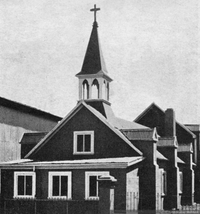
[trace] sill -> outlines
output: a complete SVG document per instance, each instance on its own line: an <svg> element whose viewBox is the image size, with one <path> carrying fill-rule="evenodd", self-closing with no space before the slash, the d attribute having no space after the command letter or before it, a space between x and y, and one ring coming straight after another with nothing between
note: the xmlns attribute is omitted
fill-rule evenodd
<svg viewBox="0 0 200 214"><path fill-rule="evenodd" d="M74 152L73 155L94 155L94 152Z"/></svg>
<svg viewBox="0 0 200 214"><path fill-rule="evenodd" d="M90 201L98 201L99 199L99 197L88 197L90 198L85 198L85 200Z"/></svg>
<svg viewBox="0 0 200 214"><path fill-rule="evenodd" d="M47 198L50 200L72 200L72 198L64 197L57 196L55 197L56 196L52 196Z"/></svg>
<svg viewBox="0 0 200 214"><path fill-rule="evenodd" d="M35 199L35 196L15 196L12 198L17 199Z"/></svg>

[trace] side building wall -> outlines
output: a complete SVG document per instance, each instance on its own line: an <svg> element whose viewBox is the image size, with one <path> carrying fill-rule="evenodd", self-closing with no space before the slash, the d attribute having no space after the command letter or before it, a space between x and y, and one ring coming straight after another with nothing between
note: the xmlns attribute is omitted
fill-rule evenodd
<svg viewBox="0 0 200 214"><path fill-rule="evenodd" d="M4 106L0 106L0 162L8 161L18 159L20 158L20 145L19 143L23 134L23 133L27 132L36 131L49 131L56 125L58 120L59 120L59 117L54 116L39 115L36 114L34 115L30 113L5 107Z"/></svg>

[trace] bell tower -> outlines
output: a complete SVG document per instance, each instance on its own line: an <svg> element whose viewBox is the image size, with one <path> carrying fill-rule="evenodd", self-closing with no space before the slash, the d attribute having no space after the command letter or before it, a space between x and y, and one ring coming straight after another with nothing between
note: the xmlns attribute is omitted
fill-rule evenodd
<svg viewBox="0 0 200 214"><path fill-rule="evenodd" d="M88 45L83 63L81 71L77 74L76 73L76 77L78 77L79 81L79 101L81 100L90 101L94 100L95 102L99 100L109 102L109 85L112 80L108 75L108 74L103 57L100 46L98 35L98 24L96 20L96 13L101 9L96 7L94 4L94 8L89 11L95 12L94 13L94 19L93 26Z"/></svg>

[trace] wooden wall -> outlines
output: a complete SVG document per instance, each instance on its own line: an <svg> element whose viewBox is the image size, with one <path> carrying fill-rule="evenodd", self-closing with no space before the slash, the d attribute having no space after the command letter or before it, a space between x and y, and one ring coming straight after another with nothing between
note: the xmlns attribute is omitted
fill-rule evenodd
<svg viewBox="0 0 200 214"><path fill-rule="evenodd" d="M36 131L49 131L57 124L57 120L51 120L42 116L33 115L4 107L0 106L0 162L13 160L21 158L20 157L20 147L19 143L23 134L23 133L27 132Z"/></svg>

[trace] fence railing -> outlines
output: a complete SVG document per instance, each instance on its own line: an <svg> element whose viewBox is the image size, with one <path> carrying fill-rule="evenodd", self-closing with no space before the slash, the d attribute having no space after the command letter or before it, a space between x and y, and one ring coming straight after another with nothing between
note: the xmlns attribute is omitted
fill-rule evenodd
<svg viewBox="0 0 200 214"><path fill-rule="evenodd" d="M72 200L59 200L39 199L7 199L2 202L1 213L2 214L83 214L85 213L98 214L99 202L100 201L94 201Z"/></svg>
<svg viewBox="0 0 200 214"><path fill-rule="evenodd" d="M125 197L125 194L123 195L118 194L117 196L115 193L115 198L120 195L122 197L120 198L126 197L126 213L131 213L129 214L136 213L147 213L149 214L153 212L154 213L184 213L192 213L198 213L200 214L200 204L199 204L194 203L192 206L189 201L188 204L185 204L187 200L184 200L190 197L180 195L177 200L178 200L179 206L177 209L166 209L166 198L170 196L168 196L168 195L159 194L153 195L145 195L143 196L138 193L134 192L127 192ZM146 211L146 207L150 207L148 203L149 201L149 204L151 200L154 201L155 208L156 212L151 210ZM120 203L114 203L115 205L115 211L120 212L120 208L123 202L118 202ZM177 196L173 195L169 197L171 198L169 199L171 200L175 199ZM190 200L193 201L193 199ZM151 199L154 198L153 200Z"/></svg>
<svg viewBox="0 0 200 214"><path fill-rule="evenodd" d="M101 210L99 208L99 200L81 200L47 199L4 199L1 203L0 214L87 214L101 214ZM143 206L143 200L147 200L143 198L137 193L132 192L128 192L124 195L120 195L127 199L124 201L113 201L114 205L114 209L109 213L116 214L122 214L120 213L127 214L195 214L200 213L200 204L197 204L180 206L178 210L172 209L174 210L164 210L157 207L157 210L145 210ZM158 195L154 198L156 198L156 203L160 202L162 197ZM115 194L114 200L119 196Z"/></svg>

